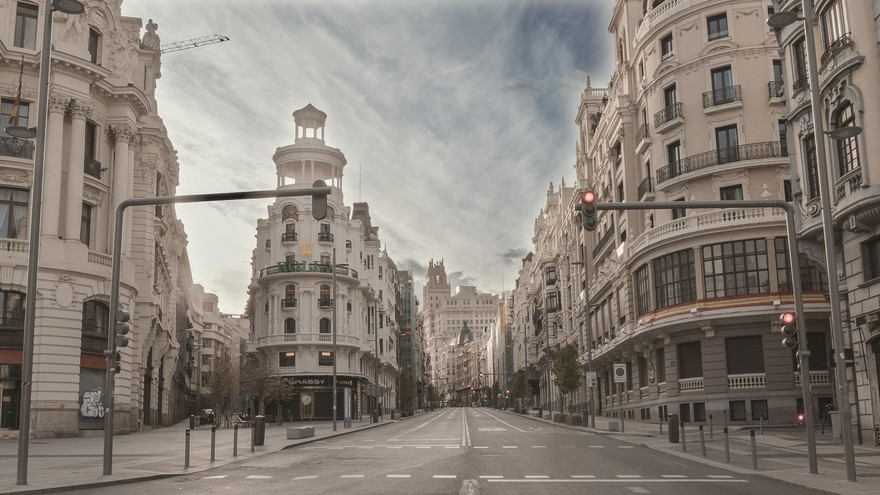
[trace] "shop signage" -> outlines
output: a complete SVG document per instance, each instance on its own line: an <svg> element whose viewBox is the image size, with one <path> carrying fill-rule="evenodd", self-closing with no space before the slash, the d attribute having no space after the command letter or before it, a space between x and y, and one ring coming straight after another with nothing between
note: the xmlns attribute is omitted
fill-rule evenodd
<svg viewBox="0 0 880 495"><path fill-rule="evenodd" d="M330 376L309 376L285 377L285 380L291 385L298 387L306 387L310 386L317 387L332 387L333 384L332 375ZM355 387L358 379L351 377L343 377L337 376L337 387Z"/></svg>
<svg viewBox="0 0 880 495"><path fill-rule="evenodd" d="M328 262L325 263L316 261L311 262L305 261L298 261L292 260L290 261L277 263L277 273L311 272L320 272L331 273L333 267L332 263Z"/></svg>

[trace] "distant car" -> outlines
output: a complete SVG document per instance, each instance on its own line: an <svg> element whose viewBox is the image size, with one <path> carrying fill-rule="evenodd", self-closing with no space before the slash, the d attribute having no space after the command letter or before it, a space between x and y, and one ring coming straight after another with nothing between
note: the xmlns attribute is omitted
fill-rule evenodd
<svg viewBox="0 0 880 495"><path fill-rule="evenodd" d="M200 423L205 424L214 424L214 414L213 409L203 409L200 414L199 419L200 419Z"/></svg>

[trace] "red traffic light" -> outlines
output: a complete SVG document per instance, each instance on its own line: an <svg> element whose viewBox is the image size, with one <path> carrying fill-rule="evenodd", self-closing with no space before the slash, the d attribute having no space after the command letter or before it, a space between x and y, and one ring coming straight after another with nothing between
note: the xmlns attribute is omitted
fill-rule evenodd
<svg viewBox="0 0 880 495"><path fill-rule="evenodd" d="M595 198L595 194L592 190L588 190L583 193L582 198L583 203L588 204L590 204L595 203L596 197Z"/></svg>
<svg viewBox="0 0 880 495"><path fill-rule="evenodd" d="M784 312L780 317L780 321L785 325L791 325L795 324L796 318L795 314L790 312Z"/></svg>

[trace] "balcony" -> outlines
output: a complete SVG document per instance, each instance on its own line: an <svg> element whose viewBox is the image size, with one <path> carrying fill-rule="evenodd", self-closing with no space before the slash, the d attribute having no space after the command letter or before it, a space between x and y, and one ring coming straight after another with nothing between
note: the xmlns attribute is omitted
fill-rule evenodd
<svg viewBox="0 0 880 495"><path fill-rule="evenodd" d="M784 81L769 81L768 84L768 96L771 101L777 99L784 97Z"/></svg>
<svg viewBox="0 0 880 495"><path fill-rule="evenodd" d="M595 258L614 236L615 232L615 228L613 224L612 224L608 231L604 234L597 244L593 250L593 257Z"/></svg>
<svg viewBox="0 0 880 495"><path fill-rule="evenodd" d="M636 138L636 153L643 153L647 147L651 142L650 132L648 123L644 123L638 128Z"/></svg>
<svg viewBox="0 0 880 495"><path fill-rule="evenodd" d="M351 277L357 279L359 275L357 271L348 267L342 266L336 266L331 270L330 265L317 262L308 262L304 261L300 262L294 261L287 262L280 262L276 265L270 266L260 270L260 277L282 273L325 273L330 274L335 271L337 275Z"/></svg>
<svg viewBox="0 0 880 495"><path fill-rule="evenodd" d="M833 59L836 54L845 48L852 46L853 42L849 32L841 36L831 44L821 56L821 65L823 68Z"/></svg>
<svg viewBox="0 0 880 495"><path fill-rule="evenodd" d="M9 239L0 239L0 251L23 253L28 253L29 249L29 240Z"/></svg>
<svg viewBox="0 0 880 495"><path fill-rule="evenodd" d="M666 107L655 114L654 119L654 124L655 130L676 119L683 118L683 103L677 102Z"/></svg>
<svg viewBox="0 0 880 495"><path fill-rule="evenodd" d="M296 308L297 306L297 299L294 297L287 297L281 300L281 308L285 309L289 309Z"/></svg>
<svg viewBox="0 0 880 495"><path fill-rule="evenodd" d="M282 233L282 235L281 239L282 243L291 242L296 242L297 240L297 233L295 232L284 232L286 233Z"/></svg>
<svg viewBox="0 0 880 495"><path fill-rule="evenodd" d="M638 196L639 200L645 197L648 193L652 193L653 191L652 177L649 176L644 178L641 182L638 187Z"/></svg>
<svg viewBox="0 0 880 495"><path fill-rule="evenodd" d="M728 375L728 389L741 389L762 388L766 387L765 373L753 373L751 374L744 374Z"/></svg>
<svg viewBox="0 0 880 495"><path fill-rule="evenodd" d="M331 243L334 241L334 237L332 233L326 232L320 232L318 235L318 241L321 242L326 242Z"/></svg>
<svg viewBox="0 0 880 495"><path fill-rule="evenodd" d="M704 381L702 376L697 378L687 378L679 379L679 385L681 393L690 392L702 392L704 389Z"/></svg>
<svg viewBox="0 0 880 495"><path fill-rule="evenodd" d="M101 163L93 158L86 157L84 161L84 173L97 179L97 180L101 180L102 172Z"/></svg>
<svg viewBox="0 0 880 495"><path fill-rule="evenodd" d="M289 334L280 334L265 336L258 338L257 343L257 347L292 344L332 344L332 333L291 333ZM337 345L359 345L363 342L354 336L337 333Z"/></svg>
<svg viewBox="0 0 880 495"><path fill-rule="evenodd" d="M723 148L687 157L667 165L657 171L657 179L658 185L670 179L686 173L725 164L747 160L755 160L773 158L779 158L787 156L787 150L784 150L781 141L773 141L769 142L751 143L729 148Z"/></svg>
<svg viewBox="0 0 880 495"><path fill-rule="evenodd" d="M318 299L318 307L322 309L328 309L333 307L333 300L334 299L330 298L323 297Z"/></svg>
<svg viewBox="0 0 880 495"><path fill-rule="evenodd" d="M840 177L835 183L837 195L836 196L836 204L838 204L846 198L861 189L862 185L862 173L861 168L857 168Z"/></svg>
<svg viewBox="0 0 880 495"><path fill-rule="evenodd" d="M809 85L809 78L807 74L803 74L795 80L792 85L792 89L793 93L797 93L803 91L807 89Z"/></svg>
<svg viewBox="0 0 880 495"><path fill-rule="evenodd" d="M5 156L26 159L33 159L34 143L29 140L20 139L9 137L0 137L0 155Z"/></svg>
<svg viewBox="0 0 880 495"><path fill-rule="evenodd" d="M741 86L739 85L733 85L735 86L724 87L703 93L703 108L705 109L717 106L742 101Z"/></svg>
<svg viewBox="0 0 880 495"><path fill-rule="evenodd" d="M811 385L824 386L831 386L830 372L826 370L810 370L810 379ZM801 372L794 372L795 385L799 387L802 383L801 376Z"/></svg>

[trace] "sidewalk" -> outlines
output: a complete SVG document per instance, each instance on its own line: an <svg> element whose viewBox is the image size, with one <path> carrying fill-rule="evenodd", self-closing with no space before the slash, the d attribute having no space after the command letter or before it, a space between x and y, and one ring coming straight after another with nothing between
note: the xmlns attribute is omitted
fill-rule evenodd
<svg viewBox="0 0 880 495"><path fill-rule="evenodd" d="M723 426L714 425L710 433L709 425L705 425L703 434L707 456L702 455L699 426L693 423L686 423L683 437L685 442L669 443L668 424L664 422L662 435L658 424L643 421L625 420L623 432L613 432L586 427L557 425L607 436L626 442L644 446L653 450L688 459L742 474L752 474L794 485L835 494L856 495L875 495L880 492L880 448L865 444L854 446L855 458L856 482L848 482L842 444L840 440L831 436L830 426L823 436L816 427L817 475L810 474L807 453L806 433L804 427L765 427L762 435L759 425L729 427L730 464L726 462ZM754 430L758 469L754 470L750 434L750 430ZM536 421L552 423L550 419L531 417Z"/></svg>
<svg viewBox="0 0 880 495"><path fill-rule="evenodd" d="M354 420L350 428L344 428L343 420L337 421L337 432L332 431L332 421L286 423L282 426L266 425L264 445L251 448L252 428L238 428L237 457L233 457L234 428L217 428L215 439L215 461L211 462L211 426L196 427L190 434L190 468L185 468L185 448L188 419L173 426L114 437L112 475L103 475L104 436L50 439L29 439L27 485L16 485L18 466L18 439L0 439L0 479L6 480L0 486L0 493L49 493L66 489L107 485L161 478L202 471L280 451L289 446L308 443L369 428L393 423L387 418L373 425L368 418L362 421ZM315 437L287 440L287 427L315 426Z"/></svg>

